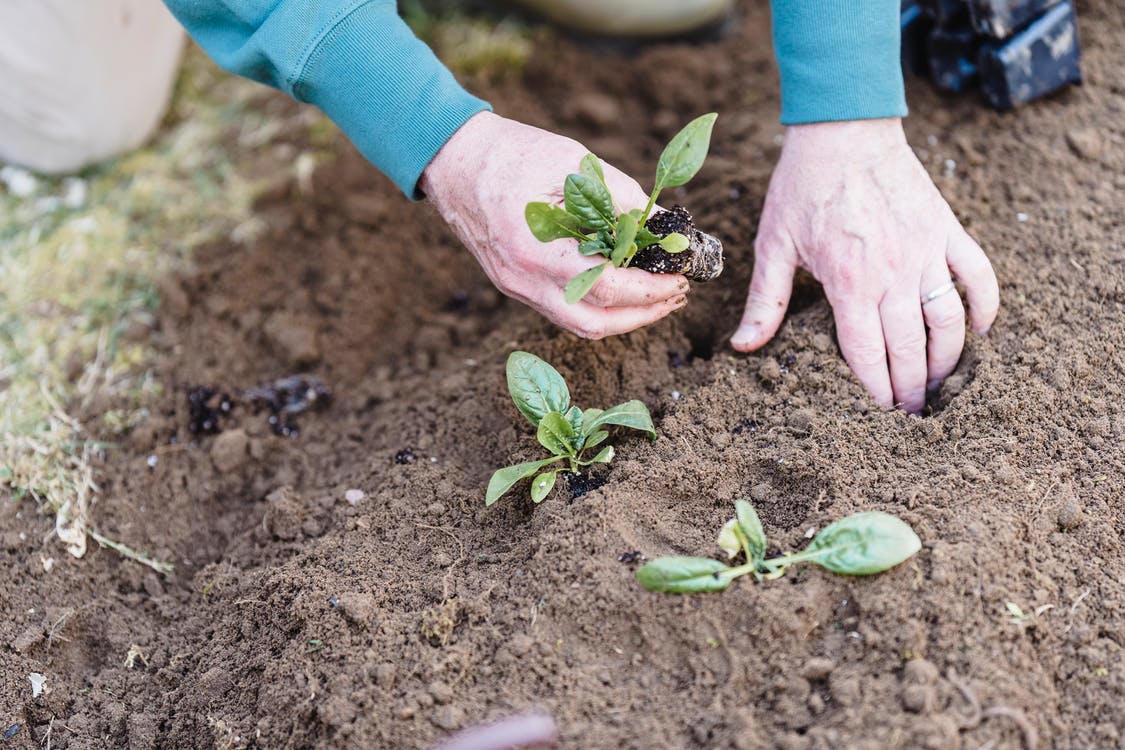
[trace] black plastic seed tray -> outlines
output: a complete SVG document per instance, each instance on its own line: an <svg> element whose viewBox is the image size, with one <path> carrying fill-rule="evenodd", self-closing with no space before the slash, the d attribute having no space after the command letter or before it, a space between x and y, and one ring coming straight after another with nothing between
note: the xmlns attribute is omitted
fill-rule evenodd
<svg viewBox="0 0 1125 750"><path fill-rule="evenodd" d="M979 65L983 92L987 101L996 109L1007 110L1045 95L1068 84L1081 82L1080 59L1076 16L1072 2L1065 1L1052 8L1026 28L1007 41L985 45L980 52Z"/></svg>
<svg viewBox="0 0 1125 750"><path fill-rule="evenodd" d="M973 27L981 34L997 39L1004 39L1025 26L1051 8L1059 4L1061 0L967 0L968 7Z"/></svg>

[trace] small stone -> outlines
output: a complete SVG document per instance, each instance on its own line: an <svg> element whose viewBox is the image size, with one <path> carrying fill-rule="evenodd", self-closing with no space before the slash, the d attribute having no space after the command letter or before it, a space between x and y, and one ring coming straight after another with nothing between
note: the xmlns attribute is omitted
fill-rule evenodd
<svg viewBox="0 0 1125 750"><path fill-rule="evenodd" d="M365 498L365 494L362 490L356 489L348 489L345 493L345 500L354 507L357 504Z"/></svg>
<svg viewBox="0 0 1125 750"><path fill-rule="evenodd" d="M1102 155L1104 146L1102 136L1096 128L1085 128L1083 129L1072 129L1066 132L1065 137L1066 143L1077 156L1089 160L1096 160Z"/></svg>
<svg viewBox="0 0 1125 750"><path fill-rule="evenodd" d="M1071 498L1064 501L1057 509L1056 521L1059 529L1064 530L1069 530L1075 528L1083 523L1084 519L1084 514L1082 505L1075 498Z"/></svg>
<svg viewBox="0 0 1125 750"><path fill-rule="evenodd" d="M356 625L363 627L370 627L377 623L379 615L378 607L373 595L363 592L346 592L338 595L336 606L346 619Z"/></svg>
<svg viewBox="0 0 1125 750"><path fill-rule="evenodd" d="M211 459L216 469L222 473L229 473L241 467L246 461L248 457L249 439L245 431L239 428L222 432L213 441L210 452Z"/></svg>
<svg viewBox="0 0 1125 750"><path fill-rule="evenodd" d="M906 662L903 669L903 682L908 684L925 685L929 685L936 682L939 676L939 670L933 663L921 658L916 658Z"/></svg>
<svg viewBox="0 0 1125 750"><path fill-rule="evenodd" d="M293 365L303 367L317 363L321 358L316 325L311 318L285 311L278 311L269 316L262 329L270 342L280 350L282 355Z"/></svg>
<svg viewBox="0 0 1125 750"><path fill-rule="evenodd" d="M283 486L271 492L266 498L267 507L263 523L267 531L277 538L284 540L294 540L300 536L305 512L301 497L291 487Z"/></svg>
<svg viewBox="0 0 1125 750"><path fill-rule="evenodd" d="M620 104L616 98L596 91L587 91L573 97L570 102L571 109L577 118L587 124L603 128L617 125L620 121L622 116Z"/></svg>
<svg viewBox="0 0 1125 750"><path fill-rule="evenodd" d="M901 697L903 705L905 709L914 713L923 713L929 710L933 704L934 700L934 688L930 685L913 684L904 686Z"/></svg>
<svg viewBox="0 0 1125 750"><path fill-rule="evenodd" d="M822 657L813 657L804 664L801 670L800 675L805 679L810 681L825 680L835 670L836 666L834 662L830 659Z"/></svg>
<svg viewBox="0 0 1125 750"><path fill-rule="evenodd" d="M463 710L453 705L444 705L437 708L432 714L431 719L434 724L440 728L449 731L458 729L464 721L464 714Z"/></svg>

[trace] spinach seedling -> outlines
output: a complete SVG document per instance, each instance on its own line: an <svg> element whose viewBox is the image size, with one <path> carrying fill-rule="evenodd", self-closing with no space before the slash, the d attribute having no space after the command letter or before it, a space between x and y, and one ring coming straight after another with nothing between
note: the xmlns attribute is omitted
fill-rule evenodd
<svg viewBox="0 0 1125 750"><path fill-rule="evenodd" d="M830 524L820 531L804 550L766 559L766 536L758 515L750 503L740 500L735 503L736 515L721 528L717 543L727 554L729 560L742 555L743 564L732 565L710 558L676 556L654 559L636 572L637 579L649 590L671 593L699 593L725 590L734 579L749 574L760 580L782 577L790 566L804 562L817 564L835 573L853 575L869 575L882 572L908 559L920 549L922 543L909 525L894 516L876 511L853 514Z"/></svg>
<svg viewBox="0 0 1125 750"><path fill-rule="evenodd" d="M565 471L578 473L582 467L598 463L610 463L614 456L614 446L606 445L591 458L585 458L585 452L603 444L609 436L607 427L616 425L643 431L655 440L655 430L648 408L639 400L632 400L609 409L582 409L571 404L569 389L561 374L545 361L527 352L515 351L509 357L507 363L507 379L509 391L517 408L537 429L538 442L552 454L550 458L522 463L497 470L491 477L486 494L486 505L490 506L522 479L535 475L531 485L530 496L534 503L542 502L554 487L558 473ZM561 461L565 463L562 467L545 468Z"/></svg>
<svg viewBox="0 0 1125 750"><path fill-rule="evenodd" d="M608 266L629 267L640 250L658 246L663 254L677 255L691 249L700 262L691 264L670 264L654 259L651 271L681 273L703 281L713 278L722 270L722 245L715 239L695 230L689 213L680 207L674 212L663 212L652 218L674 214L662 222L649 223L657 198L665 188L683 186L697 174L707 155L716 114L710 113L697 118L682 129L668 144L658 160L654 186L645 208L622 212L618 210L605 180L602 164L594 154L588 154L581 160L579 173L567 175L563 187L564 206L538 201L526 204L525 217L533 235L543 243L566 238L578 240L578 251L584 256L603 256L607 261L578 274L564 288L565 301L572 304L582 300Z"/></svg>

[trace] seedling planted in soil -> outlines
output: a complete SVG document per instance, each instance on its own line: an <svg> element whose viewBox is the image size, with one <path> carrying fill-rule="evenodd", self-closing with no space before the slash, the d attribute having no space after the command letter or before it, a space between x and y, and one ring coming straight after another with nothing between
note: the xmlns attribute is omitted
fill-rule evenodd
<svg viewBox="0 0 1125 750"><path fill-rule="evenodd" d="M531 485L530 496L535 503L542 502L553 489L559 472L566 471L578 474L582 467L598 463L608 464L614 456L614 446L606 445L590 459L584 459L585 452L603 444L610 435L605 428L616 425L643 431L655 440L655 430L648 408L639 400L632 400L609 409L581 409L571 404L569 389L561 374L545 361L527 352L516 351L509 356L507 364L507 380L510 393L517 408L537 429L537 440L552 454L550 458L522 463L497 470L491 477L486 494L486 505L492 505L522 479L535 475ZM545 470L548 466L564 460L566 465Z"/></svg>
<svg viewBox="0 0 1125 750"><path fill-rule="evenodd" d="M569 175L564 182L564 206L541 202L528 202L525 212L527 222L534 236L543 242L565 239L577 239L579 252L586 256L600 255L608 260L577 275L568 282L564 291L567 303L577 303L592 288L607 267L635 267L659 273L682 273L690 279L705 281L716 278L723 269L722 246L718 240L695 229L690 213L682 207L652 213L662 189L683 186L696 175L706 158L716 114L710 113L693 120L670 141L659 158L654 187L645 208L619 212L605 180L602 164L594 154L588 154L581 160L580 173Z"/></svg>
<svg viewBox="0 0 1125 750"><path fill-rule="evenodd" d="M766 536L758 515L750 503L740 500L735 502L736 516L724 525L719 534L718 543L730 560L741 555L745 561L739 566L708 558L679 556L654 559L636 572L637 579L649 590L671 593L699 593L725 590L735 578L750 574L759 580L775 579L783 575L790 566L804 562L817 564L835 573L851 575L869 575L885 571L908 559L920 549L921 542L911 527L897 517L881 512L861 512L836 521L822 529L804 550L766 559Z"/></svg>

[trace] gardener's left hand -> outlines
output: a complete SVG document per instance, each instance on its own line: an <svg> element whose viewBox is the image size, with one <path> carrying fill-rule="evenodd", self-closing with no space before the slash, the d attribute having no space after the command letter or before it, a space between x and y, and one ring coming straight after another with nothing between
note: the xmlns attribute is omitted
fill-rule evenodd
<svg viewBox="0 0 1125 750"><path fill-rule="evenodd" d="M899 118L793 126L788 129L782 154L770 183L755 245L756 259L744 317L731 342L735 350L754 351L767 343L779 327L789 302L795 268L804 267L819 280L834 311L840 348L851 369L882 406L899 405L912 414L924 408L927 388L933 388L956 368L965 340L965 314L959 295L949 285L952 275L966 288L971 329L983 336L994 321L1000 301L997 281L987 257L961 225L906 142Z"/></svg>

